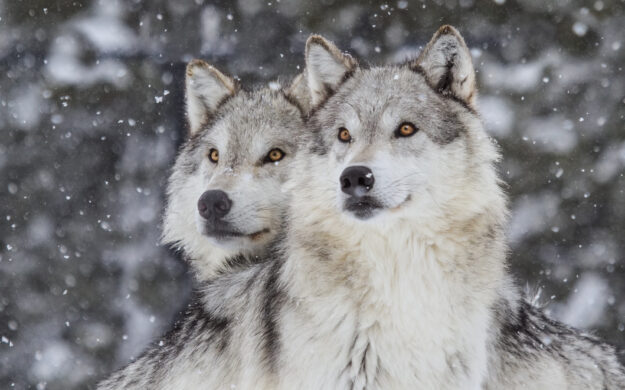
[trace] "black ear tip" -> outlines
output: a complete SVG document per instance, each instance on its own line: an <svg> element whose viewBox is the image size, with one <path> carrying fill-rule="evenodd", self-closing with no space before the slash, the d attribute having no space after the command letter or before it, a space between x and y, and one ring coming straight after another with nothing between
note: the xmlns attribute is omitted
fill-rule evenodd
<svg viewBox="0 0 625 390"><path fill-rule="evenodd" d="M461 37L461 36L457 29L450 25L442 25L438 30L436 34L437 35L453 35L457 37Z"/></svg>
<svg viewBox="0 0 625 390"><path fill-rule="evenodd" d="M328 41L323 37L320 35L316 34L312 34L307 40L306 45L307 52L311 46L317 45L322 47L326 50L328 51L330 50Z"/></svg>
<svg viewBox="0 0 625 390"><path fill-rule="evenodd" d="M317 34L312 34L308 37L307 42L308 43L315 43L321 41L325 40L324 39L321 35Z"/></svg>
<svg viewBox="0 0 625 390"><path fill-rule="evenodd" d="M187 68L188 69L196 67L210 67L210 65L205 61L201 59L193 59L188 63Z"/></svg>
<svg viewBox="0 0 625 390"><path fill-rule="evenodd" d="M208 63L203 60L199 59L193 59L187 64L186 71L187 76L189 77L193 76L194 72L195 69L202 68L207 69L211 67Z"/></svg>

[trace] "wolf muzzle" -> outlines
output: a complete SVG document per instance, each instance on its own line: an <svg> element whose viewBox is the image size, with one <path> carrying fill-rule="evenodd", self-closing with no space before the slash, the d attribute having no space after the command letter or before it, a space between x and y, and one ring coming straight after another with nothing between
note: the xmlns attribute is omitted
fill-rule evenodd
<svg viewBox="0 0 625 390"><path fill-rule="evenodd" d="M371 169L365 166L350 166L345 169L340 176L341 191L350 196L345 201L344 206L344 210L351 211L358 219L367 219L371 217L376 209L383 207L376 198L368 195L369 191L373 188L375 182L375 178Z"/></svg>

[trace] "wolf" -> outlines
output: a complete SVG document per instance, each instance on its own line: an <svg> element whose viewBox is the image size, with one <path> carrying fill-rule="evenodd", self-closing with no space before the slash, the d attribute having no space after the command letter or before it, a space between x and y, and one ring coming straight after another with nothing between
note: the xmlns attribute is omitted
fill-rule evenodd
<svg viewBox="0 0 625 390"><path fill-rule="evenodd" d="M202 284L235 267L253 263L259 260L281 233L285 215L288 194L283 188L289 167L298 150L304 129L303 120L309 105L309 95L304 77L300 74L286 87L259 88L251 91L244 91L238 82L204 61L197 59L190 62L186 68L185 95L189 135L178 155L168 183L168 200L165 212L162 241L180 250L194 274L196 283ZM101 384L102 388L120 388L116 378L124 377L138 366L136 362ZM148 350L143 355L148 355L154 350Z"/></svg>
<svg viewBox="0 0 625 390"><path fill-rule="evenodd" d="M319 36L311 39L319 45L309 47L309 69L321 69L309 75L309 84L317 109L310 123L320 135L316 144L320 154L327 154L340 179L341 195L332 197L336 205L361 220L370 221L386 240L395 265L404 258L406 263L389 273L396 286L403 278L397 275L414 269L419 276L412 276L413 285L397 295L393 305L410 302L413 306L412 329L406 328L404 335L419 329L420 340L407 350L416 354L432 343L427 362L405 367L410 373L418 373L416 381L398 387L516 389L625 389L625 371L619 363L613 348L593 337L554 321L522 298L506 269L506 247L503 230L508 209L494 167L500 156L485 133L477 111L475 74L468 49L462 37L453 27L443 26L415 61L400 66L357 70L352 60ZM395 357L405 363L411 360L398 352ZM446 376L434 380L433 375L446 372ZM380 273L383 265L377 263L374 269ZM379 252L379 243L368 252ZM400 231L394 230L405 221L406 225ZM340 232L327 230L332 238ZM349 235L363 229L351 228ZM410 308L404 308L403 316L410 313ZM390 258L379 253L377 259ZM421 371L429 365L430 373ZM392 286L382 291L391 293ZM398 238L394 244L388 237Z"/></svg>
<svg viewBox="0 0 625 390"><path fill-rule="evenodd" d="M169 181L167 193L168 200L163 223L163 243L177 247L189 261L198 281L208 280L220 272L226 271L229 265L239 259L253 260L260 257L282 228L288 195L282 188L287 176L288 169L298 149L308 97L306 85L301 76L297 77L289 87L273 91L268 87L249 92L242 90L237 82L202 60L194 60L186 67L186 105L189 128L189 137L178 156Z"/></svg>
<svg viewBox="0 0 625 390"><path fill-rule="evenodd" d="M398 306L405 302L413 305L412 329L407 327L405 335L419 329L420 341L407 350L416 355L429 343L436 345L427 355L427 364L404 367L418 377L409 387L436 388L538 389L625 389L625 371L619 363L613 348L597 339L551 319L521 297L506 268L506 249L503 230L507 216L506 199L500 188L494 166L500 156L484 132L477 109L475 75L469 51L460 34L452 26L443 26L415 61L402 66L357 70L351 59L320 37L311 38L308 54L309 69L320 69L309 74L309 85L317 108L311 124L320 136L316 144L320 154L328 154L337 175L340 170L340 186L343 194L333 199L338 206L361 220L370 221L385 237L395 262L405 259L406 263L389 273L397 285L402 278L396 274L414 270L421 275L411 278L416 285L406 287L393 303ZM425 378L447 371L447 378L425 382ZM367 245L370 254L379 251L381 243L374 247ZM385 265L376 264L374 269L379 272ZM421 370L428 365L431 370L429 375ZM340 232L327 230L333 238ZM405 221L402 231L394 230ZM390 258L379 253L377 259ZM392 286L382 290L390 294ZM403 363L411 361L408 354Z"/></svg>
<svg viewBox="0 0 625 390"><path fill-rule="evenodd" d="M184 321L136 364L103 388L111 388L366 389L443 389L546 388L622 389L625 377L610 347L552 321L520 299L506 267L505 225L508 207L496 169L500 153L484 131L477 109L475 73L466 44L455 28L443 26L418 57L397 65L367 68L320 36L312 36L306 43L306 80L311 99L305 145L294 159L287 184L290 204L283 237L272 242L263 261L235 269L203 284Z"/></svg>

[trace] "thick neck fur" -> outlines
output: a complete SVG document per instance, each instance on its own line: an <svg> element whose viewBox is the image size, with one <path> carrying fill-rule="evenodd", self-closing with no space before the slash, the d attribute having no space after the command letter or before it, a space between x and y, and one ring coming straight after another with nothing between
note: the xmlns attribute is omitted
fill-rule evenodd
<svg viewBox="0 0 625 390"><path fill-rule="evenodd" d="M426 212L414 210L410 205L363 222L340 212L334 199L334 189L306 192L293 190L293 203L299 206L292 211L287 242L289 257L286 261L282 280L305 318L306 326L293 330L293 336L303 339L310 328L312 341L301 348L314 350L317 357L337 361L336 379L353 384L353 388L396 388L416 386L423 388L480 388L487 367L486 348L488 327L492 320L492 308L505 273L505 247L502 226L506 216L505 199L499 187L491 158L496 155L489 142L484 161L474 161L472 177L481 179L453 184L458 190L437 206ZM304 378L311 374L303 367L291 367L288 362L298 361L295 347L294 357L284 356L290 371ZM326 157L306 156L300 168L305 170ZM314 179L305 188L315 187ZM291 339L287 329L286 340Z"/></svg>

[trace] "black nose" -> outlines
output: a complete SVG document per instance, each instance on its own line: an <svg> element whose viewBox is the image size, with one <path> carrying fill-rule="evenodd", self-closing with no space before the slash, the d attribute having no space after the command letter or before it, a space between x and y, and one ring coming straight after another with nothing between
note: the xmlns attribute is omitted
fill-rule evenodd
<svg viewBox="0 0 625 390"><path fill-rule="evenodd" d="M358 197L362 197L373 187L375 180L374 176L371 170L364 166L350 166L343 171L340 178L341 186L342 191L347 194Z"/></svg>
<svg viewBox="0 0 625 390"><path fill-rule="evenodd" d="M198 210L201 216L207 220L218 219L226 215L231 210L232 202L226 193L220 190L211 190L203 193L198 201Z"/></svg>

